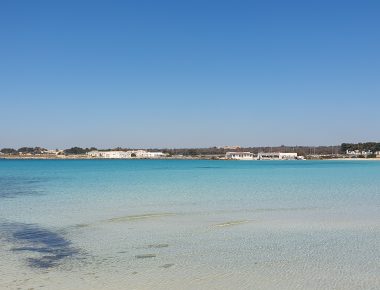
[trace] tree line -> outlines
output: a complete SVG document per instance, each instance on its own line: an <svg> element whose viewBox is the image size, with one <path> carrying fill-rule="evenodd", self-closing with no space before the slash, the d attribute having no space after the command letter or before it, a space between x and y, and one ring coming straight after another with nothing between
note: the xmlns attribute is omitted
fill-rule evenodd
<svg viewBox="0 0 380 290"><path fill-rule="evenodd" d="M0 150L1 153L6 154L16 154L21 153L38 154L42 154L47 149L40 147L22 147L18 149L17 150L12 148L4 148Z"/></svg>
<svg viewBox="0 0 380 290"><path fill-rule="evenodd" d="M352 151L358 150L361 151L367 151L365 152L371 151L372 153L379 152L380 150L380 142L367 142L365 143L342 143L341 146L341 151L342 153L346 153L347 150Z"/></svg>
<svg viewBox="0 0 380 290"><path fill-rule="evenodd" d="M35 155L42 154L47 151L47 149L40 147L22 147L18 149L10 148L4 148L0 150L1 153L6 154L14 155L19 154L30 154ZM97 150L95 147L87 148L75 147L74 147L67 149L63 150L64 154L69 155L78 155L85 154L90 151Z"/></svg>

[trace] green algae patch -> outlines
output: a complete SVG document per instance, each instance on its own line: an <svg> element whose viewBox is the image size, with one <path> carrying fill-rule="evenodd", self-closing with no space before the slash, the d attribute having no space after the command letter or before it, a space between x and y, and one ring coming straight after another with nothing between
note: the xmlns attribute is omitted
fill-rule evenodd
<svg viewBox="0 0 380 290"><path fill-rule="evenodd" d="M90 224L77 224L73 227L78 228L85 228L90 227Z"/></svg>
<svg viewBox="0 0 380 290"><path fill-rule="evenodd" d="M169 247L169 244L151 244L146 247L148 248L164 248Z"/></svg>
<svg viewBox="0 0 380 290"><path fill-rule="evenodd" d="M142 259L155 258L156 256L156 254L139 254L141 255L137 255L134 257L138 259Z"/></svg>
<svg viewBox="0 0 380 290"><path fill-rule="evenodd" d="M235 221L229 221L224 223L216 224L215 227L220 227L220 228L233 226L238 225L244 224L250 222L247 220L239 220Z"/></svg>
<svg viewBox="0 0 380 290"><path fill-rule="evenodd" d="M148 219L157 218L176 215L173 213L149 213L151 214L132 215L125 216L113 218L106 220L109 222L121 222L136 221Z"/></svg>
<svg viewBox="0 0 380 290"><path fill-rule="evenodd" d="M160 268L169 268L175 265L174 263L170 263L162 265L161 264Z"/></svg>

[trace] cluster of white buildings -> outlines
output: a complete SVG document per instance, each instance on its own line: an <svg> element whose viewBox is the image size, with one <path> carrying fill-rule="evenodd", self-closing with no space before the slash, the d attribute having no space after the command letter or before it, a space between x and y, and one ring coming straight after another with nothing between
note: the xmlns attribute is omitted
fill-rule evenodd
<svg viewBox="0 0 380 290"><path fill-rule="evenodd" d="M372 153L371 151L359 150L355 150L349 151L351 150L346 150L346 155L350 156L348 157L353 157L364 156L371 155Z"/></svg>
<svg viewBox="0 0 380 290"><path fill-rule="evenodd" d="M261 152L256 155L250 152L227 152L225 156L226 159L243 160L295 160L304 159L304 157L302 156L298 156L297 153L287 153L277 152L269 153L265 153Z"/></svg>
<svg viewBox="0 0 380 290"><path fill-rule="evenodd" d="M253 153L249 152L227 152L225 156L226 159L246 160L253 160L255 157Z"/></svg>
<svg viewBox="0 0 380 290"><path fill-rule="evenodd" d="M377 157L375 158L380 158L380 151L373 152L369 150L368 151L362 150L355 150L349 151L351 150L346 150L346 155L353 158L360 157L362 156L366 157L370 155L374 155Z"/></svg>
<svg viewBox="0 0 380 290"><path fill-rule="evenodd" d="M99 158L120 159L128 159L132 158L143 159L150 159L161 158L166 156L166 154L162 152L150 152L143 150L130 150L128 151L91 151L87 153L88 156L94 158Z"/></svg>
<svg viewBox="0 0 380 290"><path fill-rule="evenodd" d="M276 152L272 153L259 153L257 157L258 160L271 160L275 159L282 160L290 160L301 159L304 157L302 156L298 156L298 154L296 153L287 153L279 152Z"/></svg>

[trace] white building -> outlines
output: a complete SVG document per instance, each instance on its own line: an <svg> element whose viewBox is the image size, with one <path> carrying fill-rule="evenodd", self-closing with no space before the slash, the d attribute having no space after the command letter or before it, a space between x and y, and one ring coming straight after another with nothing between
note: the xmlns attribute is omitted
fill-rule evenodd
<svg viewBox="0 0 380 290"><path fill-rule="evenodd" d="M218 147L219 149L230 150L237 150L241 148L240 146L221 146L223 147Z"/></svg>
<svg viewBox="0 0 380 290"><path fill-rule="evenodd" d="M350 151L351 150L346 150L346 154L351 157L366 156L372 154L372 152L371 151L367 151L363 150L363 151L358 150L354 150Z"/></svg>
<svg viewBox="0 0 380 290"><path fill-rule="evenodd" d="M161 152L148 152L144 150L130 150L128 151L91 151L86 154L89 156L95 158L100 158L119 159L123 159L138 158L142 159L147 158L161 158L167 155Z"/></svg>
<svg viewBox="0 0 380 290"><path fill-rule="evenodd" d="M64 154L64 150L54 149L52 150L48 150L42 151L42 154L53 155L57 155Z"/></svg>
<svg viewBox="0 0 380 290"><path fill-rule="evenodd" d="M162 152L145 152L143 155L147 158L161 158L166 156L166 154Z"/></svg>
<svg viewBox="0 0 380 290"><path fill-rule="evenodd" d="M226 159L244 160L253 160L254 158L254 154L250 152L227 152L225 156Z"/></svg>
<svg viewBox="0 0 380 290"><path fill-rule="evenodd" d="M161 158L166 156L167 155L162 152L150 152L143 150L133 150L125 152L128 153L130 156L130 158Z"/></svg>
<svg viewBox="0 0 380 290"><path fill-rule="evenodd" d="M87 153L88 156L96 158L108 158L115 159L126 158L131 157L127 155L126 152L122 151L92 151Z"/></svg>
<svg viewBox="0 0 380 290"><path fill-rule="evenodd" d="M262 153L258 153L258 160L291 160L298 159L298 157L297 153L288 153L276 152L266 153L260 152Z"/></svg>

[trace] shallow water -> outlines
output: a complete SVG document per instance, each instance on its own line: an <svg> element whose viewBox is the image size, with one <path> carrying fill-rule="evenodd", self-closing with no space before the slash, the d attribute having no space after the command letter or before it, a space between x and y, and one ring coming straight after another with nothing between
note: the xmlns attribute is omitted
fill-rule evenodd
<svg viewBox="0 0 380 290"><path fill-rule="evenodd" d="M380 289L380 162L351 161L260 161L146 160L0 160L0 289L253 289Z"/></svg>

